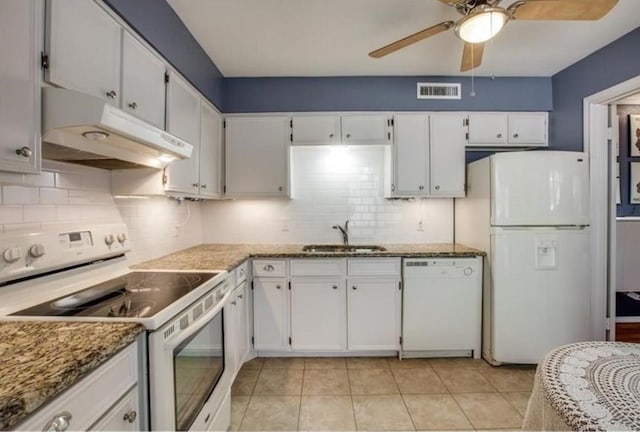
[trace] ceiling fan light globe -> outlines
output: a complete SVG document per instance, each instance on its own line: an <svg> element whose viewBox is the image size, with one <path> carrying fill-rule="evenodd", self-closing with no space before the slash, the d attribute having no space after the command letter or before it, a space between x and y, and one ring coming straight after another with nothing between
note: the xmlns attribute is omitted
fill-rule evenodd
<svg viewBox="0 0 640 432"><path fill-rule="evenodd" d="M470 43L479 43L486 42L500 32L506 23L509 17L506 11L501 8L483 8L482 10L468 15L459 21L455 28L456 34L464 41Z"/></svg>

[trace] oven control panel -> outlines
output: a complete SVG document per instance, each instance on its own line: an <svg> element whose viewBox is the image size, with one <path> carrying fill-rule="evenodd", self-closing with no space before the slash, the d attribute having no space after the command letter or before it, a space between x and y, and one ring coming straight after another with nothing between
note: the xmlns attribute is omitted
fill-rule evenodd
<svg viewBox="0 0 640 432"><path fill-rule="evenodd" d="M73 227L64 226L58 229L52 229L35 232L10 232L0 234L0 285L34 275L64 268L113 256L122 255L130 250L130 242L127 236L127 228L125 224L103 224Z"/></svg>

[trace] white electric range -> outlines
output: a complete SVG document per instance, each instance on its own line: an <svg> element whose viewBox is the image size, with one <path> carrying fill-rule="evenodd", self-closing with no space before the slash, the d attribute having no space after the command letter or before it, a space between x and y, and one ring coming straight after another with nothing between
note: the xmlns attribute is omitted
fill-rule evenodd
<svg viewBox="0 0 640 432"><path fill-rule="evenodd" d="M106 224L33 232L2 233L0 238L0 315L6 320L116 321L139 322L147 329L149 376L149 403L151 430L210 430L216 422L215 429L226 429L229 409L228 380L225 373L223 311L230 292L226 271L129 270L126 253L131 249L125 224Z"/></svg>

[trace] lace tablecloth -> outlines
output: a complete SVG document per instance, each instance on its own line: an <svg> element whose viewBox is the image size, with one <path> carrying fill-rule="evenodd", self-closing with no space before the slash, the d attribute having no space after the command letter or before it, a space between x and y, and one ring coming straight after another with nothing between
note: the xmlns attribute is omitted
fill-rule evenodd
<svg viewBox="0 0 640 432"><path fill-rule="evenodd" d="M534 386L523 425L522 430L578 430L583 431L640 430L640 344L609 342L585 342L559 347L549 353L538 367Z"/></svg>

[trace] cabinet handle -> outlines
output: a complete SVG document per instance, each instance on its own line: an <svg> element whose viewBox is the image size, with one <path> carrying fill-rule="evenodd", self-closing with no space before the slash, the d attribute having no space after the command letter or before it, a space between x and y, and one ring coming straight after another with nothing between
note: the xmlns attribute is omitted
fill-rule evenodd
<svg viewBox="0 0 640 432"><path fill-rule="evenodd" d="M116 91L112 90L106 92L106 96L109 98L114 99L118 96L117 95Z"/></svg>
<svg viewBox="0 0 640 432"><path fill-rule="evenodd" d="M265 265L263 269L265 269L263 270L270 272L275 270L273 269L275 269L273 265L269 264L267 265Z"/></svg>
<svg viewBox="0 0 640 432"><path fill-rule="evenodd" d="M440 190L440 187L441 186L437 185L433 188L436 190Z"/></svg>
<svg viewBox="0 0 640 432"><path fill-rule="evenodd" d="M422 185L420 185L419 188L419 190L422 190L420 191L424 190L424 186Z"/></svg>
<svg viewBox="0 0 640 432"><path fill-rule="evenodd" d="M329 137L331 139L335 138L334 137L334 134L330 134Z"/></svg>
<svg viewBox="0 0 640 432"><path fill-rule="evenodd" d="M51 431L52 430L56 432L62 432L67 430L70 425L70 420L72 419L72 415L68 411L64 411L54 416L43 428L43 432Z"/></svg>
<svg viewBox="0 0 640 432"><path fill-rule="evenodd" d="M231 303L234 307L236 305L236 301L231 301Z"/></svg>
<svg viewBox="0 0 640 432"><path fill-rule="evenodd" d="M502 134L500 133L498 133L497 136L497 138L502 138Z"/></svg>
<svg viewBox="0 0 640 432"><path fill-rule="evenodd" d="M337 291L338 287L337 285L333 285L332 287L335 291L336 289Z"/></svg>
<svg viewBox="0 0 640 432"><path fill-rule="evenodd" d="M352 286L352 290L357 290L357 288L354 284L354 286Z"/></svg>
<svg viewBox="0 0 640 432"><path fill-rule="evenodd" d="M515 133L514 135L513 133L513 138L518 138L519 136L519 134Z"/></svg>
<svg viewBox="0 0 640 432"><path fill-rule="evenodd" d="M395 192L396 188L394 184L392 184L391 187L391 191L394 192Z"/></svg>
<svg viewBox="0 0 640 432"><path fill-rule="evenodd" d="M280 290L281 289L281 285L276 285L276 289Z"/></svg>
<svg viewBox="0 0 640 432"><path fill-rule="evenodd" d="M24 146L16 150L16 154L22 156L26 158L28 158L32 156L33 152L30 148L31 147Z"/></svg>
<svg viewBox="0 0 640 432"><path fill-rule="evenodd" d="M123 419L124 420L129 422L130 423L134 423L137 417L137 412L134 410L132 410L124 414Z"/></svg>
<svg viewBox="0 0 640 432"><path fill-rule="evenodd" d="M199 183L193 183L192 186L194 187L198 187L199 185Z"/></svg>
<svg viewBox="0 0 640 432"><path fill-rule="evenodd" d="M199 186L203 189L206 189L207 187L207 185L206 184L202 184Z"/></svg>
<svg viewBox="0 0 640 432"><path fill-rule="evenodd" d="M282 192L284 188L281 186L279 186L278 189L278 191Z"/></svg>
<svg viewBox="0 0 640 432"><path fill-rule="evenodd" d="M136 110L138 106L136 102L131 102L133 103L129 103L128 105L132 110Z"/></svg>
<svg viewBox="0 0 640 432"><path fill-rule="evenodd" d="M351 136L351 134L346 134L346 137L348 140Z"/></svg>
<svg viewBox="0 0 640 432"><path fill-rule="evenodd" d="M241 299L243 298L243 295L241 294L240 293L237 297Z"/></svg>

